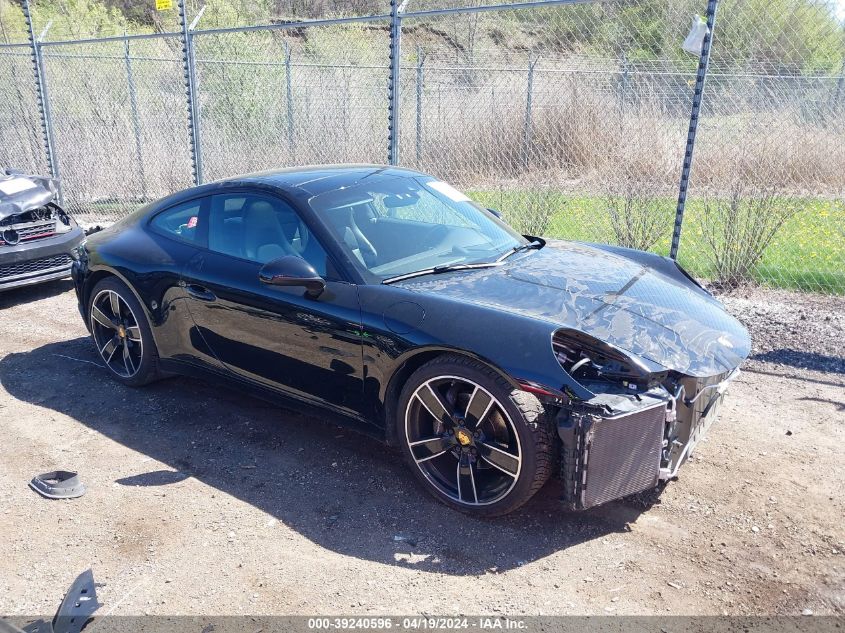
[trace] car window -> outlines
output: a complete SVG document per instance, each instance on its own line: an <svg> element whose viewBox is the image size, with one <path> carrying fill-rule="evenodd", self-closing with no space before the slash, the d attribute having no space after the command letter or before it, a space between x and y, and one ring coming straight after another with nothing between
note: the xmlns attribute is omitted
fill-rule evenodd
<svg viewBox="0 0 845 633"><path fill-rule="evenodd" d="M151 226L160 232L167 234L177 239L191 243L198 243L199 223L201 200L193 200L168 209L154 216L151 221Z"/></svg>
<svg viewBox="0 0 845 633"><path fill-rule="evenodd" d="M527 243L525 238L455 188L434 178L387 174L371 176L352 184L315 195L307 201L317 217L322 221L352 262L364 270L365 278L385 279L435 267L496 262L502 256Z"/></svg>
<svg viewBox="0 0 845 633"><path fill-rule="evenodd" d="M456 209L437 197L430 191L420 188L411 199L410 195L407 200L402 200L402 196L374 192L372 204L380 216L390 217L410 221L439 225L467 227L471 225L470 221Z"/></svg>
<svg viewBox="0 0 845 633"><path fill-rule="evenodd" d="M301 257L310 263L320 275L325 277L327 273L327 254L294 209L283 200L270 196L238 193L234 194L221 194L212 196L209 214L208 248L213 251L262 264L285 255L293 255Z"/></svg>

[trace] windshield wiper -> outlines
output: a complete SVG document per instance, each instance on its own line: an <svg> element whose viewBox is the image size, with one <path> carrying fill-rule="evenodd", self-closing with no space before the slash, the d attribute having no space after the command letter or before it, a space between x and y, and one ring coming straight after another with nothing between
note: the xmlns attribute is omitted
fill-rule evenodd
<svg viewBox="0 0 845 633"><path fill-rule="evenodd" d="M500 262L515 254L519 252L525 251L533 249L539 249L543 247L543 243L539 241L532 241L532 242L514 247L498 258L495 262Z"/></svg>
<svg viewBox="0 0 845 633"><path fill-rule="evenodd" d="M437 266L396 276L388 278L382 281L382 284L389 284L394 282L421 276L433 274L439 274L456 271L489 268L499 266L498 262L479 262L481 263L463 264L454 264Z"/></svg>
<svg viewBox="0 0 845 633"><path fill-rule="evenodd" d="M518 252L534 249L538 249L543 247L544 243L540 241L533 241L526 244L517 246L511 249L494 261L490 262L482 262L466 264L450 264L432 267L388 278L382 281L382 284L386 284L425 275L446 273L456 271L489 268L499 266L505 259Z"/></svg>

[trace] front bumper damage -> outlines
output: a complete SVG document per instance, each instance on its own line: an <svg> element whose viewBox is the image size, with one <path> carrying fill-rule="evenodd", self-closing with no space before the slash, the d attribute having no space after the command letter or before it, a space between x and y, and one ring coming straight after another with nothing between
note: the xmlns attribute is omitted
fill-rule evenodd
<svg viewBox="0 0 845 633"><path fill-rule="evenodd" d="M27 243L11 247L0 247L0 291L9 289L68 277L71 273L71 267L74 259L77 255L76 249L84 239L84 231L75 225L69 232L34 244Z"/></svg>
<svg viewBox="0 0 845 633"><path fill-rule="evenodd" d="M55 180L46 177L23 175L13 171L0 176L0 291L66 277L70 274L72 263L77 256L77 249L84 239L85 233L68 214L56 204L57 184Z"/></svg>
<svg viewBox="0 0 845 633"><path fill-rule="evenodd" d="M677 382L674 394L661 385L639 393L628 393L621 389L616 392L604 393L586 402L574 403L560 411L557 421L558 433L562 441L561 476L564 486L564 501L570 509L585 509L656 487L659 483L676 477L679 468L689 457L715 420L719 405L730 383L739 373L739 368L728 373L704 379L684 377Z"/></svg>

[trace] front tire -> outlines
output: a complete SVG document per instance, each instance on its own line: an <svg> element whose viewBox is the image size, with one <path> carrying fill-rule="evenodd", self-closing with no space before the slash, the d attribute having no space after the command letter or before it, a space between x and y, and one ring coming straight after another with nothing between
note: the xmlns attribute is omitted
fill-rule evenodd
<svg viewBox="0 0 845 633"><path fill-rule="evenodd" d="M397 409L397 435L406 461L425 489L437 499L454 508L475 516L499 516L514 511L528 501L547 482L552 470L554 442L551 425L544 408L534 395L513 388L503 377L484 364L469 358L451 354L439 357L422 366L409 378L402 391Z"/></svg>
<svg viewBox="0 0 845 633"><path fill-rule="evenodd" d="M146 314L136 297L125 283L114 277L108 277L98 282L91 291L86 313L94 344L103 363L115 379L129 386L142 386L159 378L158 355Z"/></svg>

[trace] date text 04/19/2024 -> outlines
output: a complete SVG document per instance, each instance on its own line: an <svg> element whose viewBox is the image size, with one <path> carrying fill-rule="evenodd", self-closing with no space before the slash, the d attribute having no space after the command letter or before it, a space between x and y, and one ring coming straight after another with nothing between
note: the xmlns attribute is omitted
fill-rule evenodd
<svg viewBox="0 0 845 633"><path fill-rule="evenodd" d="M442 617L410 616L401 618L381 617L356 617L308 618L308 628L314 630L386 630L390 629L409 630L523 630L528 627L524 620L505 617L480 617L476 618L462 617Z"/></svg>

